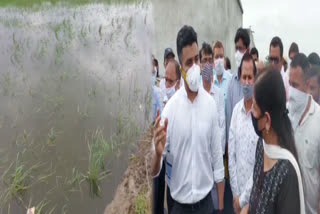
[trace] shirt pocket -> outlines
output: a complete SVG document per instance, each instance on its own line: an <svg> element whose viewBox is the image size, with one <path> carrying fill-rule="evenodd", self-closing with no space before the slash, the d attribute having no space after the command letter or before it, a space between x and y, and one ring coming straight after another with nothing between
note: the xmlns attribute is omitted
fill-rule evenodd
<svg viewBox="0 0 320 214"><path fill-rule="evenodd" d="M303 157L297 157L300 158L302 160L302 164L307 168L312 169L316 167L316 156L318 155L317 152L317 147L316 142L313 141L309 139L305 139L303 143Z"/></svg>

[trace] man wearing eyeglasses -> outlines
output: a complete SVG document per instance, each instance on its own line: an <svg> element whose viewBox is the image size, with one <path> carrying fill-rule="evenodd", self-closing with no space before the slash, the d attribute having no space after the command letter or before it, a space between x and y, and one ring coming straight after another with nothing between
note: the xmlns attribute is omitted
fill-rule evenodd
<svg viewBox="0 0 320 214"><path fill-rule="evenodd" d="M289 82L289 79L287 73L285 73L283 63L284 63L283 54L283 44L280 38L276 36L271 41L269 48L269 55L268 60L269 64L275 67L281 73L285 88L286 92L287 99L288 101Z"/></svg>

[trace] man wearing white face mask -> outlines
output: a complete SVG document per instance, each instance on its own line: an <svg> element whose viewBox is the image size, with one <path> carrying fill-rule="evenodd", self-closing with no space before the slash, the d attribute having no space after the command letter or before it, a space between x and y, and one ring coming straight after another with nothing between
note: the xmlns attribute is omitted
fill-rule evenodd
<svg viewBox="0 0 320 214"><path fill-rule="evenodd" d="M226 103L227 97L227 92L230 80L231 80L231 76L230 73L225 71L224 64L224 48L223 44L219 41L217 41L214 45L213 49L214 67L215 72L214 79L214 85L216 86L223 91L225 101Z"/></svg>
<svg viewBox="0 0 320 214"><path fill-rule="evenodd" d="M175 93L180 87L180 82L181 76L179 63L175 60L173 59L169 61L166 67L165 80L165 89L164 106L168 101Z"/></svg>
<svg viewBox="0 0 320 214"><path fill-rule="evenodd" d="M161 168L162 158L166 158L166 179L168 186L168 194L173 198L173 205L167 208L171 214L193 213L210 214L213 212L213 207L211 195L211 190L215 181L217 184L219 199L219 210L223 211L224 177L224 170L219 131L217 110L214 99L200 86L200 76L199 55L197 35L193 28L189 26L184 26L179 31L177 37L177 51L181 67L181 71L185 84L169 101L166 105L161 116L157 118L154 130L153 138L155 149L152 162L152 175L156 177Z"/></svg>
<svg viewBox="0 0 320 214"><path fill-rule="evenodd" d="M290 85L289 92L289 100L288 104L289 116L294 131L296 147L297 149L303 180L306 214L317 214L319 210L318 209L320 205L320 134L319 130L320 116L320 106L313 100L311 95L307 93L309 86L310 66L307 58L304 54L298 53L293 59L290 66L289 81Z"/></svg>

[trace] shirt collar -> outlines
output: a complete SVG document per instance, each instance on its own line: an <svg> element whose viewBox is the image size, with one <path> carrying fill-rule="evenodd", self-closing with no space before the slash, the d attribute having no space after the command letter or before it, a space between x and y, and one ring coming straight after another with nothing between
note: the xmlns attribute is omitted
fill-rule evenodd
<svg viewBox="0 0 320 214"><path fill-rule="evenodd" d="M281 74L285 74L284 67L283 65L281 68L281 72L280 70Z"/></svg>
<svg viewBox="0 0 320 214"><path fill-rule="evenodd" d="M245 107L244 102L244 98L243 98L239 101L240 103L241 112L248 116L249 114L250 116L250 111L248 112L247 113Z"/></svg>
<svg viewBox="0 0 320 214"><path fill-rule="evenodd" d="M301 122L299 126L300 126L307 121L309 117L310 117L315 113L316 109L316 104L312 97L312 95L309 95L309 100L311 100L310 106L308 111L307 113Z"/></svg>
<svg viewBox="0 0 320 214"><path fill-rule="evenodd" d="M226 69L223 73L222 78L222 82L227 79L226 76L226 71L227 73ZM218 75L214 74L214 81L215 83L219 83L218 80L217 76Z"/></svg>
<svg viewBox="0 0 320 214"><path fill-rule="evenodd" d="M210 94L214 95L216 92L214 84L211 85Z"/></svg>
<svg viewBox="0 0 320 214"><path fill-rule="evenodd" d="M181 92L183 97L188 101L191 103L192 102L188 99L187 92L185 86L183 86L183 90L180 90L183 92ZM202 92L202 90L204 90L203 86L199 86L198 93L194 100L194 102L192 104L196 103L199 98L199 96Z"/></svg>
<svg viewBox="0 0 320 214"><path fill-rule="evenodd" d="M313 115L315 112L316 108L316 104L312 96L313 95L309 95L309 99L311 99L310 107L308 113L309 115Z"/></svg>

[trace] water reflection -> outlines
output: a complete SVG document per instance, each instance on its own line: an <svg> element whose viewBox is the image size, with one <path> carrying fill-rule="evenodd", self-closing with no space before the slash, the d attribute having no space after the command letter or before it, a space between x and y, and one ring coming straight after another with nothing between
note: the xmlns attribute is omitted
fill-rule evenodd
<svg viewBox="0 0 320 214"><path fill-rule="evenodd" d="M129 152L133 149L138 136L148 125L150 116L151 88L150 60L151 52L151 6L147 3L140 4L118 5L94 4L78 6L43 6L39 9L5 8L0 9L0 106L1 172L3 176L0 188L1 213L23 213L30 204L47 213L101 213L112 197L116 187L126 167Z"/></svg>

